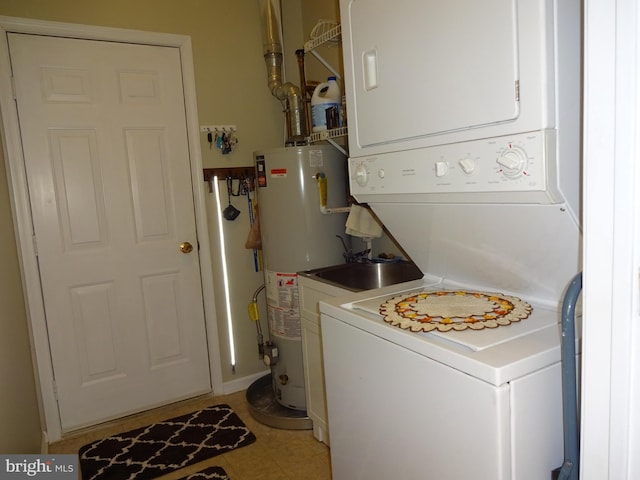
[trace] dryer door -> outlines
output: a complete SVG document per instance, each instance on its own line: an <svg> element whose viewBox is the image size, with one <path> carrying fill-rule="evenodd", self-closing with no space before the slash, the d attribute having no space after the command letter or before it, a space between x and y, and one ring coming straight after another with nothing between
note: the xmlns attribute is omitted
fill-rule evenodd
<svg viewBox="0 0 640 480"><path fill-rule="evenodd" d="M349 105L350 148L356 157L360 147L370 152L372 146L511 121L519 116L518 83L519 79L517 14L514 0L484 0L480 1L450 0L445 2L436 0L342 0L341 8L345 62L345 88Z"/></svg>

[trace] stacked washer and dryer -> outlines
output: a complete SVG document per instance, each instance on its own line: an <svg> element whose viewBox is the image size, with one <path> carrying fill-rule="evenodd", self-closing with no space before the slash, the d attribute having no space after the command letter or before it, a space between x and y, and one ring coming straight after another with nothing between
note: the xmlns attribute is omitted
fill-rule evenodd
<svg viewBox="0 0 640 480"><path fill-rule="evenodd" d="M464 478L500 480L546 479L563 461L560 306L566 288L581 268L580 188L581 4L578 0L397 0L340 0L349 134L349 177L351 194L360 202L366 202L425 275L422 280L320 302L333 480L420 479L457 480ZM439 296L466 300L438 309ZM508 313L491 305L504 300ZM511 315L508 309L519 309L520 315Z"/></svg>

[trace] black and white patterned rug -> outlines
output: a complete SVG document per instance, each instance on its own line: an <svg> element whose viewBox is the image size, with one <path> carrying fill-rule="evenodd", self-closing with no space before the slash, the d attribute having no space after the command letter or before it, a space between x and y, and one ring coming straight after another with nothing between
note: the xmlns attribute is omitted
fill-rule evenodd
<svg viewBox="0 0 640 480"><path fill-rule="evenodd" d="M254 442L256 437L228 405L218 405L100 440L84 446L79 450L82 480L142 480L151 479L202 461ZM195 478L225 478L227 477L203 476Z"/></svg>
<svg viewBox="0 0 640 480"><path fill-rule="evenodd" d="M221 467L217 466L213 466L179 479L180 480L230 480L225 470Z"/></svg>

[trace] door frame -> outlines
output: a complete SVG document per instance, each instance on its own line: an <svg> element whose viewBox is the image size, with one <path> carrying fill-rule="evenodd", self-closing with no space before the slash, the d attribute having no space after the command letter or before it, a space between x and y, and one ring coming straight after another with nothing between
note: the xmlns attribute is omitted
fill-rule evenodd
<svg viewBox="0 0 640 480"><path fill-rule="evenodd" d="M219 354L220 350L215 307L214 286L206 207L206 192L203 178L191 40L189 36L56 22L0 16L0 120L8 182L27 317L43 432L43 444L61 439L62 433L61 422L58 409L40 278L33 232L33 225L16 104L13 91L7 33L26 33L94 40L116 41L121 43L142 44L179 48L185 101L187 130L198 242L200 267L212 389L214 394L223 393L223 381Z"/></svg>

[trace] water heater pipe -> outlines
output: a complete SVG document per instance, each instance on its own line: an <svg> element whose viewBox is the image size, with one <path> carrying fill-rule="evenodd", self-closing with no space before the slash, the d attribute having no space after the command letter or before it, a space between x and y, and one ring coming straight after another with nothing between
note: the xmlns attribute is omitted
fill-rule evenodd
<svg viewBox="0 0 640 480"><path fill-rule="evenodd" d="M258 295L261 291L265 289L265 285L263 284L253 294L251 302L248 305L248 311L250 319L256 323L257 335L257 340L259 357L261 360L264 356L264 340L260 321L257 300Z"/></svg>
<svg viewBox="0 0 640 480"><path fill-rule="evenodd" d="M322 214L326 214L345 213L350 212L351 208L350 206L342 207L327 207L327 179L325 173L319 172L313 177L317 180L319 192L320 206L320 210Z"/></svg>
<svg viewBox="0 0 640 480"><path fill-rule="evenodd" d="M307 90L307 86L305 70L304 60L305 53L304 49L298 49L295 53L297 58L300 82L302 93L303 107L304 111L305 125L306 132L311 132L312 128L310 119L309 104L309 93Z"/></svg>
<svg viewBox="0 0 640 480"><path fill-rule="evenodd" d="M275 0L260 0L264 23L263 28L263 49L268 77L268 86L273 96L280 100L284 107L287 120L288 144L297 144L306 142L307 133L306 126L306 118L304 109L305 99L299 87L289 82L283 84L282 77L282 49L280 36L279 17L278 12L274 4Z"/></svg>

